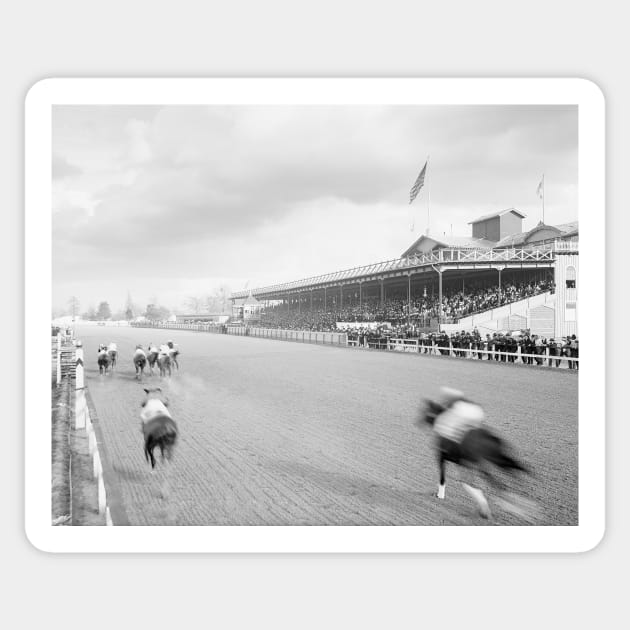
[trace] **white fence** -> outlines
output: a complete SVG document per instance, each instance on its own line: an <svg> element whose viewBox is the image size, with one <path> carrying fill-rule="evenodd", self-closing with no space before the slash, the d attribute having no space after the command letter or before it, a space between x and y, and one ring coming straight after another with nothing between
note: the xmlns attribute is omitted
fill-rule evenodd
<svg viewBox="0 0 630 630"><path fill-rule="evenodd" d="M515 353L474 347L470 342L467 347L454 347L451 341L448 345L441 345L421 339L402 339L384 339L367 342L363 347L401 352L407 352L430 355L456 357L481 360L488 360L563 368L578 369L580 358L566 355L552 355L549 347L545 347L543 354L530 354L522 353L519 345ZM351 340L348 345L359 346L357 340Z"/></svg>
<svg viewBox="0 0 630 630"><path fill-rule="evenodd" d="M290 330L265 328L241 325L232 325L201 323L197 324L164 322L146 323L133 323L132 327L145 328L155 328L179 330L185 330L242 336L248 336L306 343L346 346L348 342L347 333Z"/></svg>
<svg viewBox="0 0 630 630"><path fill-rule="evenodd" d="M75 430L85 430L88 438L88 448L93 464L93 475L97 485L97 497L99 514L104 515L108 526L113 525L110 510L107 504L107 497L103 475L103 469L99 451L97 437L91 421L85 391L83 355L83 349L81 341L76 341L76 348L75 355L76 359L75 402Z"/></svg>

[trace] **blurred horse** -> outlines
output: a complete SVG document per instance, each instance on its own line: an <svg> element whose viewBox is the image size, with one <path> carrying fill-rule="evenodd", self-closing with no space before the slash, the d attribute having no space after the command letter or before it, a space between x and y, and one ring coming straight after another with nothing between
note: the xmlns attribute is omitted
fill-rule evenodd
<svg viewBox="0 0 630 630"><path fill-rule="evenodd" d="M112 369L115 367L117 359L117 345L115 342L111 342L108 347L108 354L110 361Z"/></svg>
<svg viewBox="0 0 630 630"><path fill-rule="evenodd" d="M145 352L141 345L137 345L135 352L133 356L133 362L135 367L136 373L136 379L140 380L143 377L144 371L147 361L146 353Z"/></svg>
<svg viewBox="0 0 630 630"><path fill-rule="evenodd" d="M98 360L99 374L106 374L110 364L110 360L107 349L104 345L100 345L98 352Z"/></svg>
<svg viewBox="0 0 630 630"><path fill-rule="evenodd" d="M510 491L507 485L495 475L496 470L506 473L514 480L517 473L530 473L529 469L512 455L510 446L501 438L481 425L482 411L480 407L465 399L461 393L443 389L456 395L448 395L446 401L438 402L429 400L425 402L416 423L418 427L430 425L436 434L436 447L439 469L439 483L437 495L439 499L445 499L445 463L450 462L460 466L473 477L477 474L482 476L497 493L498 501L505 510L524 517L533 516L537 510L534 503ZM455 432L451 435L438 427L441 417L445 417L450 410L453 415L460 414L469 408L473 410L470 417L475 417L477 413L481 413L480 418L462 426L460 438ZM467 483L462 483L465 489L475 501L482 517L487 518L491 516L489 504L482 490ZM478 412L473 411L476 405Z"/></svg>
<svg viewBox="0 0 630 630"><path fill-rule="evenodd" d="M171 364L173 364L178 371L179 368L178 362L177 358L180 352L177 346L170 340L166 343L169 349L169 356Z"/></svg>
<svg viewBox="0 0 630 630"><path fill-rule="evenodd" d="M157 363L159 352L158 348L153 344L149 342L147 358L149 369L152 376L153 372L153 367L155 367Z"/></svg>
<svg viewBox="0 0 630 630"><path fill-rule="evenodd" d="M171 361L169 353L169 349L167 345L161 345L158 356L158 364L160 372L160 376L162 377L166 376L167 371L170 378L171 374Z"/></svg>
<svg viewBox="0 0 630 630"><path fill-rule="evenodd" d="M167 408L169 402L163 396L160 388L144 389L147 397L142 404L141 424L144 440L144 451L145 457L154 470L156 463L154 452L155 447L160 449L162 462L167 462L171 460L178 435L177 426Z"/></svg>

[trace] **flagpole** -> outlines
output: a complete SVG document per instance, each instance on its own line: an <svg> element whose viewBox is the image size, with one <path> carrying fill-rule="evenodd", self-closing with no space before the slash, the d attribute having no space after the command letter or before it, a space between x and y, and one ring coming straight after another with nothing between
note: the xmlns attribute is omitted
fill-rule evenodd
<svg viewBox="0 0 630 630"><path fill-rule="evenodd" d="M542 221L544 225L545 223L545 187L544 178L544 174L543 172L542 183L543 183L542 190Z"/></svg>
<svg viewBox="0 0 630 630"><path fill-rule="evenodd" d="M427 236L429 235L430 227L430 200L431 184L431 180L429 179L427 190L428 194L427 195L427 227L426 232ZM427 154L427 159L426 166L428 172L428 170L429 154L428 156Z"/></svg>

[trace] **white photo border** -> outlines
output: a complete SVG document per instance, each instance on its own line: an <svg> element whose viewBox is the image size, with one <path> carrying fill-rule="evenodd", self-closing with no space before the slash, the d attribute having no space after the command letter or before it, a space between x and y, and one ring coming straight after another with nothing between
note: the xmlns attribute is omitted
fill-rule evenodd
<svg viewBox="0 0 630 630"><path fill-rule="evenodd" d="M51 468L50 419L49 376L42 370L28 370L25 375L25 531L31 545L45 552L218 552L309 553L582 552L595 548L603 538L605 529L605 346L605 259L600 253L605 242L605 99L599 87L586 79L394 78L318 78L212 78L118 79L52 78L39 81L25 95L25 356L37 356L41 347L48 347L52 289L52 220L51 215L52 107L56 105L282 104L491 105L578 105L579 118L579 176L578 195L580 230L594 247L580 250L580 356L579 389L579 520L576 526L445 527L441 526L343 526L57 527L51 525Z"/></svg>

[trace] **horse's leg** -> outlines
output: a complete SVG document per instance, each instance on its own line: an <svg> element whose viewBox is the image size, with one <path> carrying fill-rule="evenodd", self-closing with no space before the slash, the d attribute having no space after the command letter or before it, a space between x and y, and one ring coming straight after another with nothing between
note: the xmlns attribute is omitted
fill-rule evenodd
<svg viewBox="0 0 630 630"><path fill-rule="evenodd" d="M437 494L437 498L441 499L445 499L445 460L444 453L440 450L438 459L439 467L440 477L438 489Z"/></svg>
<svg viewBox="0 0 630 630"><path fill-rule="evenodd" d="M153 450L155 446L156 445L152 444L149 450L150 459L151 463L152 469L155 469L155 465L156 463L154 455Z"/></svg>
<svg viewBox="0 0 630 630"><path fill-rule="evenodd" d="M469 495L472 497L478 508L481 516L486 519L491 517L491 513L489 505L484 493L481 489L474 486L462 480L462 485ZM474 468L466 463L462 463L463 469L468 472L468 481L474 482L476 476Z"/></svg>

